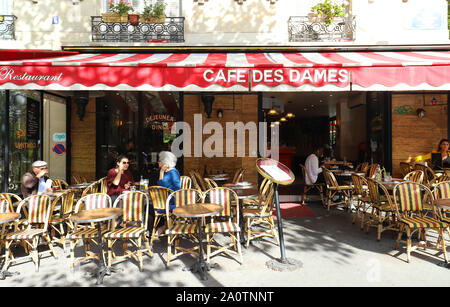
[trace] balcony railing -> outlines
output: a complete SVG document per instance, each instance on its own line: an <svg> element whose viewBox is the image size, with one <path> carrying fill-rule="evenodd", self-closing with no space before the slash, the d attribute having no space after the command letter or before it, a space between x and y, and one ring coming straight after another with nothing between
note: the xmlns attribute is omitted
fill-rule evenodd
<svg viewBox="0 0 450 307"><path fill-rule="evenodd" d="M288 21L289 41L292 42L336 41L351 41L355 40L355 33L356 25L355 16L342 18L340 17L335 17L332 23L328 26L324 23L306 16L291 16Z"/></svg>
<svg viewBox="0 0 450 307"><path fill-rule="evenodd" d="M17 17L13 15L0 15L0 40L15 40L15 21Z"/></svg>
<svg viewBox="0 0 450 307"><path fill-rule="evenodd" d="M184 17L166 17L165 23L143 23L133 24L129 22L104 22L101 16L91 16L92 36L92 41L97 42L184 42Z"/></svg>

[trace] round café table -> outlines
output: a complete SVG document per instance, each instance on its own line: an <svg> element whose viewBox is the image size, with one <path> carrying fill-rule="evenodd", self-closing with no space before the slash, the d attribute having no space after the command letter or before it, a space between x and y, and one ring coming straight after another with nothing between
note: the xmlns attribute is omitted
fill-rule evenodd
<svg viewBox="0 0 450 307"><path fill-rule="evenodd" d="M71 216L71 220L76 223L96 223L98 232L98 239L100 243L100 253L99 257L100 261L100 266L99 270L97 274L97 285L103 283L103 279L105 275L111 275L112 269L106 265L103 255L103 250L104 248L103 243L100 223L106 221L115 219L123 214L123 208L101 208L99 209L84 210L74 214Z"/></svg>
<svg viewBox="0 0 450 307"><path fill-rule="evenodd" d="M19 219L21 215L18 213L12 212L8 212L6 213L0 213L0 224L2 224L2 234L1 232L2 238L5 234L5 229L7 224L14 221ZM18 275L20 273L16 272L12 273L13 272L8 272L7 269L5 270L1 270L0 273L0 280L3 280L8 276Z"/></svg>
<svg viewBox="0 0 450 307"><path fill-rule="evenodd" d="M198 204L190 204L173 209L172 213L177 216L185 218L193 218L197 219L198 226L199 256L198 262L197 262L191 267L191 271L195 273L200 273L202 280L207 280L206 272L211 269L210 265L206 263L203 254L203 247L202 243L204 232L204 227L201 222L202 218L215 215L219 213L223 210L223 206L217 204L207 203L202 203Z"/></svg>
<svg viewBox="0 0 450 307"><path fill-rule="evenodd" d="M250 183L249 185L231 184L226 184L223 186L231 189L235 191L238 197L239 201L239 226L241 230L240 235L241 236L240 240L242 245L247 249L246 240L247 242L245 231L244 232L245 226L245 222L243 214L243 200L249 198L254 198L258 196L259 191L256 184Z"/></svg>

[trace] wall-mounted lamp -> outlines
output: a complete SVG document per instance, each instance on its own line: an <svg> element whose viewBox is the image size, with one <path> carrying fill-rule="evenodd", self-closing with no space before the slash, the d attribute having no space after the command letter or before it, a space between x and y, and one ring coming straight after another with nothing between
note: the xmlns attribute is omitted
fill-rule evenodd
<svg viewBox="0 0 450 307"><path fill-rule="evenodd" d="M89 101L89 92L87 91L77 91L75 92L74 93L74 98L73 100L76 105L76 111L80 121L82 121L85 114L85 109Z"/></svg>
<svg viewBox="0 0 450 307"><path fill-rule="evenodd" d="M426 114L426 111L424 109L420 108L416 111L418 117L420 118L424 118Z"/></svg>
<svg viewBox="0 0 450 307"><path fill-rule="evenodd" d="M208 118L212 117L210 116L212 111L212 105L214 101L215 98L214 95L202 94L201 97L202 103L203 101L204 107L205 113L206 113Z"/></svg>
<svg viewBox="0 0 450 307"><path fill-rule="evenodd" d="M223 116L223 111L224 110L220 109L218 110L217 111L217 118L222 118Z"/></svg>

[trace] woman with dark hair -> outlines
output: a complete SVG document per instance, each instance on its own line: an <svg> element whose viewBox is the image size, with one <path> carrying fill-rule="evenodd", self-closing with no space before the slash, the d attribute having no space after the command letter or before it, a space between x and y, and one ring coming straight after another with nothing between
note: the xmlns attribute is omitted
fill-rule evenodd
<svg viewBox="0 0 450 307"><path fill-rule="evenodd" d="M448 139L444 138L439 141L438 145L437 150L433 151L430 153L423 155L415 157L415 161L424 161L428 160L434 163L434 167L441 168L443 167L446 168L450 167L450 154L449 152L450 142ZM433 154L434 155L436 154L440 154L440 159L436 158L439 162L434 162Z"/></svg>
<svg viewBox="0 0 450 307"><path fill-rule="evenodd" d="M124 191L129 191L131 187L135 185L135 182L131 172L128 170L129 166L129 161L128 157L124 155L120 155L116 161L116 167L109 170L106 177L107 185L107 194L112 198L110 199L114 202L117 197Z"/></svg>

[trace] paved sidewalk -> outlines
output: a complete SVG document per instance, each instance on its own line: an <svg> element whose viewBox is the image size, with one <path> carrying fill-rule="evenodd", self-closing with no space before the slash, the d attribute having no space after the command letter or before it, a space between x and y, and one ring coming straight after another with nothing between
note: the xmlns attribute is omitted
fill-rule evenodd
<svg viewBox="0 0 450 307"><path fill-rule="evenodd" d="M412 261L408 265L404 245L398 250L394 249L395 237L393 232L383 232L381 241L377 242L375 228L368 234L359 230L359 224L352 225L352 215L336 207L328 213L318 202L307 204L316 216L283 219L285 241L287 258L291 258L302 262L303 268L290 272L273 271L264 264L269 260L280 257L280 248L268 240L262 241L243 249L244 264L240 264L232 258L220 255L212 258L212 263L217 263L217 267L208 272L208 280L203 281L198 274L182 270L195 262L194 256L186 255L173 261L168 269L165 264L166 254L166 238L155 241L153 258L144 257L144 272L139 272L137 263L132 260L123 262L114 266L120 270L104 278L104 284L100 287L119 286L179 287L257 287L348 286L450 286L450 270L438 265L443 262L443 255L433 250L418 250L412 253ZM57 248L59 257L56 261L50 254L41 260L40 272L35 272L34 265L31 261L10 266L9 271L20 272L20 275L9 277L0 282L0 286L20 286L24 287L37 286L51 287L56 286L71 286L90 287L95 286L95 279L89 275L97 270L97 262L85 263L77 267L73 273L69 271L69 255L63 253L62 248Z"/></svg>

